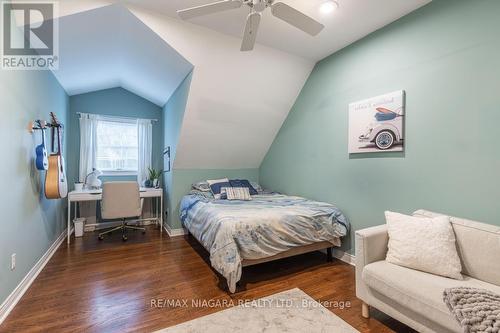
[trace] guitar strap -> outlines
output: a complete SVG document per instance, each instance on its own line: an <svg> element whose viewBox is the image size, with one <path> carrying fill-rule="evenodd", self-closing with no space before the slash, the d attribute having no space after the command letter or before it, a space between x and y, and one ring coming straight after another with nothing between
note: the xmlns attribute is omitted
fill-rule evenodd
<svg viewBox="0 0 500 333"><path fill-rule="evenodd" d="M58 125L57 130L57 146L58 146L57 150L57 154L60 155L61 155L61 142L60 133L61 129Z"/></svg>
<svg viewBox="0 0 500 333"><path fill-rule="evenodd" d="M51 127L51 153L53 153L55 149L55 128L53 127Z"/></svg>
<svg viewBox="0 0 500 333"><path fill-rule="evenodd" d="M42 139L42 144L44 147L44 148L46 147L45 142L45 128L43 128L41 129Z"/></svg>
<svg viewBox="0 0 500 333"><path fill-rule="evenodd" d="M60 131L59 146L59 150L61 156L63 152L63 143L64 133L64 129L63 124L60 124L59 127Z"/></svg>
<svg viewBox="0 0 500 333"><path fill-rule="evenodd" d="M62 138L61 138L63 134L62 135L63 128L62 124L59 124L57 128L58 130L58 155L61 156L61 160L62 158ZM63 163L61 163L60 167L62 174L64 171L64 167Z"/></svg>

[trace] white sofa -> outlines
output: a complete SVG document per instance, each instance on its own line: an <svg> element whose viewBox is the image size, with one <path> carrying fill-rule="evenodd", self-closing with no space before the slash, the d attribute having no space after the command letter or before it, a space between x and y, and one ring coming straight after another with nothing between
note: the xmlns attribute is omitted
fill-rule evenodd
<svg viewBox="0 0 500 333"><path fill-rule="evenodd" d="M500 295L500 227L452 217L451 221L456 236L458 253L462 262L462 272L465 280L460 281L431 274L391 264L385 261L387 251L388 237L386 225L378 226L356 231L356 294L363 302L363 316L369 318L370 305L420 332L463 332L443 301L443 292L445 288L464 286L487 289ZM440 214L419 210L412 215L432 217Z"/></svg>

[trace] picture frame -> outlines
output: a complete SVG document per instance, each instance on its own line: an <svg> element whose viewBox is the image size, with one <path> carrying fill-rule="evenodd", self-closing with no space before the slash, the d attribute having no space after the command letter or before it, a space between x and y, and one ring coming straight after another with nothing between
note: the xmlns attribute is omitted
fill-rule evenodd
<svg viewBox="0 0 500 333"><path fill-rule="evenodd" d="M405 133L404 129L405 107L405 90L396 91L349 104L349 141L348 148L349 154L390 152L400 152L404 151L404 147Z"/></svg>

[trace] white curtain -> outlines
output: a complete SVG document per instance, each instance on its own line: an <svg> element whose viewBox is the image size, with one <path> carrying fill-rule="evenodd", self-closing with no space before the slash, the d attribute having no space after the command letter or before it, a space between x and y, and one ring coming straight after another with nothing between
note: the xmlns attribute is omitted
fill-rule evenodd
<svg viewBox="0 0 500 333"><path fill-rule="evenodd" d="M80 117L80 154L79 177L79 182L84 182L87 175L93 171L93 168L95 168L96 158L97 123L98 115L82 113Z"/></svg>
<svg viewBox="0 0 500 333"><path fill-rule="evenodd" d="M152 125L151 120L139 119L137 120L138 136L138 146L139 150L138 163L138 172L137 179L140 185L142 185L144 181L148 179L148 167L152 167Z"/></svg>

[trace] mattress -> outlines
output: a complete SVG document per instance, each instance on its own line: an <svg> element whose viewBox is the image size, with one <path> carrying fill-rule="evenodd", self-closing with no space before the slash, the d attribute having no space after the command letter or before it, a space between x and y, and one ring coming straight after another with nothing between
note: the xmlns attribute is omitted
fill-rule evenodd
<svg viewBox="0 0 500 333"><path fill-rule="evenodd" d="M318 242L328 241L334 246L341 246L340 238L348 233L349 226L348 221L340 210L331 204L309 200L304 198L279 194L269 194L252 196L252 201L239 201L219 200L196 194L189 194L182 199L180 210L180 217L184 227L209 251L212 266L223 276L227 279L229 290L235 292L237 282L241 277L242 267L241 263L243 259L253 260L270 257L293 248Z"/></svg>

